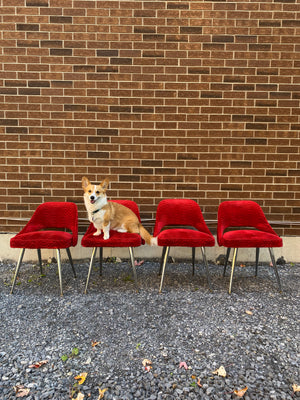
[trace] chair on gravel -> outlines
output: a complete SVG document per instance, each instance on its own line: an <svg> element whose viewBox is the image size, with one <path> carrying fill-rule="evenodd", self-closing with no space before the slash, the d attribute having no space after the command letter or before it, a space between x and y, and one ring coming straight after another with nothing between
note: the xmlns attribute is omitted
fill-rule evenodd
<svg viewBox="0 0 300 400"><path fill-rule="evenodd" d="M281 293L281 285L277 267L274 256L273 247L282 247L282 240L271 227L264 214L260 206L254 201L247 200L243 201L225 201L220 204L218 211L218 217L217 238L219 246L227 247L227 251L223 276L225 276L226 269L231 249L234 248L229 288L229 294L231 293L233 276L239 247L240 248L256 248L256 263L255 276L257 276L259 253L259 248L268 248L280 291Z"/></svg>
<svg viewBox="0 0 300 400"><path fill-rule="evenodd" d="M61 295L63 295L62 284L60 249L66 249L71 266L75 277L76 275L70 251L70 246L76 246L78 238L78 215L77 206L71 202L46 202L38 206L31 218L24 228L15 236L10 241L10 248L21 248L21 250L16 268L10 293L12 294L22 261L26 249L37 249L41 273L42 271L41 249L56 249L60 290Z"/></svg>
<svg viewBox="0 0 300 400"><path fill-rule="evenodd" d="M119 247L128 247L136 288L138 289L137 278L133 250L134 247L138 247L145 243L141 237L138 233L120 232L114 230L110 230L110 235L109 239L104 240L103 232L98 236L93 236L96 230L92 222L88 228L81 241L81 245L84 247L92 247L93 249L91 257L87 279L85 289L86 294L90 278L92 268L97 249L98 247L100 251L99 257L100 271L100 276L102 275L103 257L103 248L106 247L112 248ZM128 200L111 200L123 205L132 210L137 216L140 222L140 215L139 210L137 205L134 201Z"/></svg>
<svg viewBox="0 0 300 400"><path fill-rule="evenodd" d="M210 290L211 288L210 277L206 258L205 247L211 247L215 245L215 240L208 228L204 220L200 207L195 201L188 199L167 199L161 201L158 205L156 215L155 227L153 236L157 238L157 244L163 247L160 268L161 279L159 291L161 293L164 277L165 269L169 253L170 247L192 247L192 254L193 276L195 269L195 248L200 247L202 251L203 260L205 265L207 278Z"/></svg>

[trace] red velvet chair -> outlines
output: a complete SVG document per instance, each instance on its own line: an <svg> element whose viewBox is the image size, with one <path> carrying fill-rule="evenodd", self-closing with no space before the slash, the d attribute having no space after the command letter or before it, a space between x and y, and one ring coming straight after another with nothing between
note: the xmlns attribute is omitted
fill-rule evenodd
<svg viewBox="0 0 300 400"><path fill-rule="evenodd" d="M57 254L58 270L61 296L63 295L62 286L60 249L64 248L67 252L73 271L75 278L76 275L70 251L70 246L76 246L78 238L78 216L77 207L74 203L68 202L47 202L38 206L30 220L20 232L10 240L10 248L21 248L19 259L16 267L11 290L12 294L19 270L26 249L37 249L41 272L42 274L41 249L56 249Z"/></svg>
<svg viewBox="0 0 300 400"><path fill-rule="evenodd" d="M210 278L205 251L205 247L210 247L214 246L215 240L208 228L204 220L200 207L195 201L188 199L167 199L161 201L158 205L156 215L155 227L153 236L157 238L157 244L163 247L161 265L160 271L161 277L159 292L161 292L162 288L166 264L168 257L170 247L192 247L192 252L193 273L194 275L195 255L195 247L201 247L209 287L211 288Z"/></svg>
<svg viewBox="0 0 300 400"><path fill-rule="evenodd" d="M226 268L231 248L234 248L229 289L229 294L231 292L233 276L238 250L238 248L256 248L256 276L258 267L259 251L260 248L268 248L280 291L281 291L281 285L277 267L274 256L273 247L282 247L282 240L271 227L266 218L260 206L255 201L225 201L220 204L218 211L218 217L217 238L219 246L227 247L227 252L223 275L225 276Z"/></svg>
<svg viewBox="0 0 300 400"><path fill-rule="evenodd" d="M90 276L96 253L97 248L101 249L100 250L100 275L102 275L103 253L103 247L128 247L130 256L131 264L133 271L134 279L136 287L138 289L136 270L134 260L133 248L139 246L144 243L143 239L141 237L138 233L130 233L128 232L122 233L115 230L110 230L110 235L109 239L104 240L103 236L103 232L98 236L92 235L97 231L92 223L91 223L82 239L81 244L84 247L92 247L93 249L91 257L87 279L85 289L85 293L87 293L88 283L89 285ZM140 221L140 217L139 210L137 204L133 201L129 200L112 200L127 207L131 209L137 216Z"/></svg>

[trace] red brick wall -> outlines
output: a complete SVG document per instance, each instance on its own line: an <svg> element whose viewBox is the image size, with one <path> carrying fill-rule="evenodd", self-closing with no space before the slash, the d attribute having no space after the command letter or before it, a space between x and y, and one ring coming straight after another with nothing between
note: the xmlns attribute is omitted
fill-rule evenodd
<svg viewBox="0 0 300 400"><path fill-rule="evenodd" d="M80 210L80 217L84 218L81 184L81 176L86 175L97 182L107 175L111 180L110 198L134 198L140 207L142 218L154 218L157 204L162 198L183 197L195 199L200 205L206 219L216 219L219 202L230 199L251 199L258 202L271 220L300 220L299 102L300 98L300 0L224 1L175 0L171 1L0 0L1 45L0 56L0 166L1 190L0 203L2 231L16 231L24 224L15 218L29 218L38 204L45 201L76 201ZM276 229L279 233L300 234L299 228Z"/></svg>

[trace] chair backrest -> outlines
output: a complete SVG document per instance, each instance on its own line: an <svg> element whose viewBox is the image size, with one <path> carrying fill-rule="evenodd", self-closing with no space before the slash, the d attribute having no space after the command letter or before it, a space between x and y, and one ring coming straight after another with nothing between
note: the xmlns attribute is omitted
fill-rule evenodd
<svg viewBox="0 0 300 400"><path fill-rule="evenodd" d="M130 200L109 200L123 205L131 210L135 213L139 220L140 223L141 221L140 216L139 209L137 205L134 201Z"/></svg>
<svg viewBox="0 0 300 400"><path fill-rule="evenodd" d="M201 210L199 206L194 200L188 199L167 199L161 201L158 205L156 213L156 220L154 230L154 236L157 236L165 226L180 226L191 227L195 228L200 231L210 234L210 232L204 220Z"/></svg>
<svg viewBox="0 0 300 400"><path fill-rule="evenodd" d="M249 200L226 201L222 202L219 206L218 213L218 223L217 234L218 238L221 238L225 230L229 228L239 228L243 227L248 228L253 228L265 232L269 233L276 234L268 222L261 207L256 202Z"/></svg>
<svg viewBox="0 0 300 400"><path fill-rule="evenodd" d="M78 237L78 212L76 204L71 202L46 202L39 205L29 221L20 233L25 233L49 229L69 229L72 233L72 244L74 247L77 243Z"/></svg>

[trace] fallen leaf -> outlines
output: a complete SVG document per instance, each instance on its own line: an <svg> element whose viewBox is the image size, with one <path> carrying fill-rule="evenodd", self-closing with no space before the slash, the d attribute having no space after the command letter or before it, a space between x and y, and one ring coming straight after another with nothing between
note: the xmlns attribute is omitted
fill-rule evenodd
<svg viewBox="0 0 300 400"><path fill-rule="evenodd" d="M293 384L292 388L293 386L293 391L296 392L300 392L300 385L294 384Z"/></svg>
<svg viewBox="0 0 300 400"><path fill-rule="evenodd" d="M243 397L244 395L248 389L247 385L244 389L238 390L234 390L234 394L238 396L239 397Z"/></svg>
<svg viewBox="0 0 300 400"><path fill-rule="evenodd" d="M92 341L92 347L94 347L101 343L100 341Z"/></svg>
<svg viewBox="0 0 300 400"><path fill-rule="evenodd" d="M18 385L14 387L14 389L16 393L16 397L20 398L23 397L27 396L29 394L30 390L31 389L25 388L25 387L21 385Z"/></svg>
<svg viewBox="0 0 300 400"><path fill-rule="evenodd" d="M201 389L202 385L200 382L200 377L197 382L197 384Z"/></svg>
<svg viewBox="0 0 300 400"><path fill-rule="evenodd" d="M48 363L48 360L42 360L42 361L34 363L35 364L29 365L29 368L39 368L44 365Z"/></svg>
<svg viewBox="0 0 300 400"><path fill-rule="evenodd" d="M242 263L241 262L240 267L245 267L246 265Z"/></svg>
<svg viewBox="0 0 300 400"><path fill-rule="evenodd" d="M252 315L253 315L253 312L249 310L244 311L247 313L245 314Z"/></svg>
<svg viewBox="0 0 300 400"><path fill-rule="evenodd" d="M83 400L84 398L84 396L80 391L77 395L77 397L72 399L73 400Z"/></svg>
<svg viewBox="0 0 300 400"><path fill-rule="evenodd" d="M101 389L99 387L99 395L98 400L102 399L104 397L104 393L108 390L107 388Z"/></svg>
<svg viewBox="0 0 300 400"><path fill-rule="evenodd" d="M197 378L195 377L197 376L193 375L190 377L194 380Z"/></svg>
<svg viewBox="0 0 300 400"><path fill-rule="evenodd" d="M139 261L139 262L135 260L134 264L136 265L134 266L141 266L144 262L144 260Z"/></svg>
<svg viewBox="0 0 300 400"><path fill-rule="evenodd" d="M74 377L74 379L78 380L78 384L80 385L84 383L86 379L87 375L87 373L81 373L81 374Z"/></svg>
<svg viewBox="0 0 300 400"><path fill-rule="evenodd" d="M213 374L216 374L222 377L226 377L226 371L224 367L222 366L220 366L217 370L213 371Z"/></svg>
<svg viewBox="0 0 300 400"><path fill-rule="evenodd" d="M144 366L146 371L149 372L152 368L152 364L151 360L145 359L142 362L143 366Z"/></svg>
<svg viewBox="0 0 300 400"><path fill-rule="evenodd" d="M183 368L182 367L186 369L187 371L188 367L186 363L187 362L180 362L179 367L179 368Z"/></svg>

